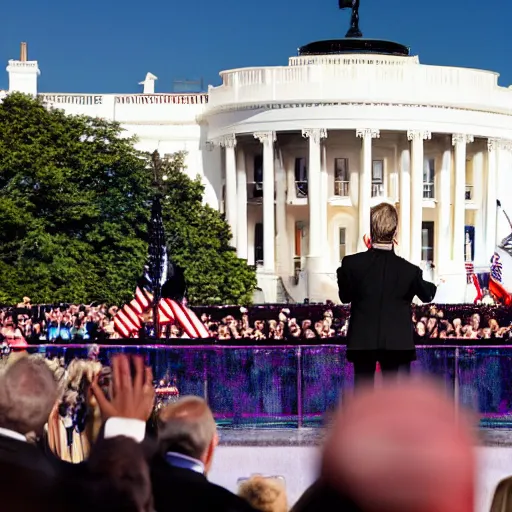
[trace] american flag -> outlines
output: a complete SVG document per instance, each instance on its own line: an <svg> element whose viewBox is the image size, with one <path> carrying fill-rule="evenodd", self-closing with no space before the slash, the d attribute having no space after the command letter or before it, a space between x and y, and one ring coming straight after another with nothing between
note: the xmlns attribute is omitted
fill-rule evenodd
<svg viewBox="0 0 512 512"><path fill-rule="evenodd" d="M491 278L496 281L500 283L502 282L502 272L503 266L500 260L500 258L499 254L495 252L492 258L491 259Z"/></svg>
<svg viewBox="0 0 512 512"><path fill-rule="evenodd" d="M210 336L208 331L204 325L193 311L188 308L185 304L169 298L162 298L159 303L158 312L160 325L164 325L175 324L183 329L184 333L190 338L207 338ZM118 312L114 318L114 325L117 332L122 336L127 338L136 335L142 326L142 316L152 307L153 301L153 296L145 286L141 283L136 289L135 296L133 300L122 307Z"/></svg>
<svg viewBox="0 0 512 512"><path fill-rule="evenodd" d="M158 320L160 325L167 325L173 323L181 327L189 338L208 338L209 334L207 329L194 312L187 307L184 298L186 286L183 274L178 276L174 265L170 268L162 214L162 210L159 195L154 196L148 233L149 242L148 251L148 263L144 268L144 274L137 286L133 300L123 306L114 318L114 326L117 332L124 337L128 337L136 335L143 325L143 316L158 302ZM173 284L177 288L182 288L181 293L173 289Z"/></svg>
<svg viewBox="0 0 512 512"><path fill-rule="evenodd" d="M474 273L474 266L473 262L467 262L466 261L465 266L467 277L467 283L470 284L473 282L472 277Z"/></svg>

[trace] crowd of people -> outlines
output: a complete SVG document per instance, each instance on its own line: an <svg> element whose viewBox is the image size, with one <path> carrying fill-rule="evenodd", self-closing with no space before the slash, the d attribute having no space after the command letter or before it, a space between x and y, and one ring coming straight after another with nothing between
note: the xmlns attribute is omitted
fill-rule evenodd
<svg viewBox="0 0 512 512"><path fill-rule="evenodd" d="M2 358L0 373L0 487L2 510L15 512L82 510L138 512L194 511L237 512L289 512L285 484L280 477L253 476L240 482L238 495L209 481L208 476L218 450L219 437L213 414L204 400L195 396L179 397L155 408L155 388L151 368L145 368L141 358L118 355L112 359L110 368L103 368L93 357L88 361L74 361L67 367L60 362L18 352ZM374 389L360 389L352 400L344 403L342 411L332 416L317 480L292 508L293 512L325 511L372 512L387 510L410 512L469 512L473 510L475 465L471 422L459 411L457 420L454 406L440 389L430 382L408 381Z"/></svg>
<svg viewBox="0 0 512 512"><path fill-rule="evenodd" d="M326 305L255 306L250 308L240 307L206 307L194 308L210 334L210 339L219 343L231 343L242 340L250 340L255 344L268 342L307 343L322 342L327 339L346 337L350 318L350 307ZM0 341L15 347L27 344L56 343L106 342L121 338L115 329L113 319L119 309L102 304L80 305L32 305L26 296L16 308L6 307L0 309ZM510 338L512 329L512 312L510 308L477 306L428 306L413 306L412 320L418 341L425 339L473 339ZM162 327L161 337L169 342L189 338L177 324ZM137 337L151 337L155 334L150 317Z"/></svg>

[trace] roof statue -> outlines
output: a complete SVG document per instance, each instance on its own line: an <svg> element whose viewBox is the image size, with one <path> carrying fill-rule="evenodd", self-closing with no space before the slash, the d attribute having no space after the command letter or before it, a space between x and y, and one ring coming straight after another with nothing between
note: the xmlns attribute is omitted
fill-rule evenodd
<svg viewBox="0 0 512 512"><path fill-rule="evenodd" d="M352 9L351 24L350 28L346 35L346 38L362 38L363 35L359 28L359 10L360 0L339 0L339 5L340 9Z"/></svg>

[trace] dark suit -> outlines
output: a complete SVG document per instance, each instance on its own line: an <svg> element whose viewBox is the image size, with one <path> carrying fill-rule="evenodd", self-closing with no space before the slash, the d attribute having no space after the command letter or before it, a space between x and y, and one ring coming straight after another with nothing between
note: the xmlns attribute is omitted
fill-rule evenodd
<svg viewBox="0 0 512 512"><path fill-rule="evenodd" d="M241 498L224 488L209 482L204 475L190 469L175 467L168 464L162 456L155 456L150 465L155 510L159 512L173 511L202 512L254 512L253 508Z"/></svg>
<svg viewBox="0 0 512 512"><path fill-rule="evenodd" d="M415 350L411 312L411 303L416 295L422 302L431 302L434 298L437 286L424 280L421 269L395 254L394 250L372 249L365 252L345 257L337 273L340 300L344 303L351 303L351 313L347 337L347 358L354 363L356 386L360 379L372 377L378 361L384 374L395 374L401 367L408 369L411 361L415 359Z"/></svg>

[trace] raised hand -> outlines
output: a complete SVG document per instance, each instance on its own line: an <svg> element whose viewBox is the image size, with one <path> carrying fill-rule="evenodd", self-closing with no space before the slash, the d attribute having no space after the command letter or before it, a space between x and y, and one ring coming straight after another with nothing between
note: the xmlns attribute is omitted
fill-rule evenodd
<svg viewBox="0 0 512 512"><path fill-rule="evenodd" d="M113 417L133 419L147 421L151 415L153 408L155 395L152 370L150 367L144 367L143 358L133 355L132 360L135 373L132 378L130 366L130 358L125 355L117 355L112 360L113 379L112 386L112 398L108 400L98 383L98 375L96 375L91 385L91 390L97 401L104 421Z"/></svg>

